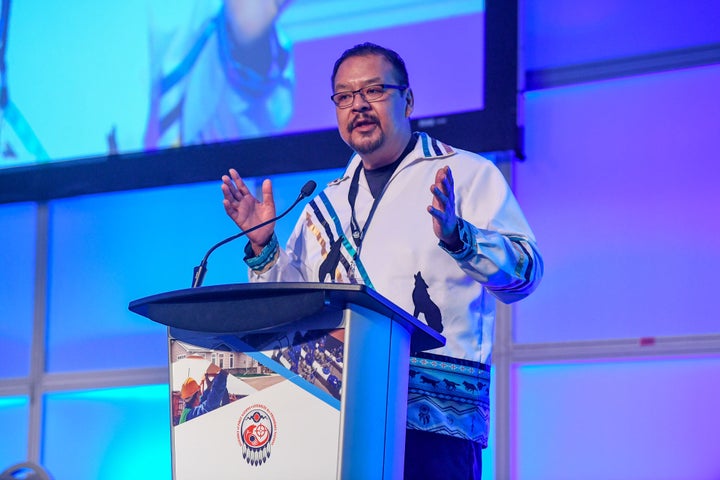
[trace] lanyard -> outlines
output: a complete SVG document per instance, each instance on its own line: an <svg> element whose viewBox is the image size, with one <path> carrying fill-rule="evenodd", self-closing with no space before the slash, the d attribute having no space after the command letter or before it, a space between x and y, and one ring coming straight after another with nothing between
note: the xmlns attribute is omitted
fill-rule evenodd
<svg viewBox="0 0 720 480"><path fill-rule="evenodd" d="M363 240L370 224L371 220L380 201L392 176L399 166L401 159L406 157L413 149L417 142L418 135L413 133L404 150L394 163L396 164L389 176L385 180L383 187L379 194L375 197L367 219L362 229L360 229L356 216L355 205L359 189L359 179L360 173L363 169L361 161L356 168L352 178L348 193L348 199L351 209L351 220L350 224L352 236L357 248L354 258L357 259L359 256Z"/></svg>
<svg viewBox="0 0 720 480"><path fill-rule="evenodd" d="M355 258L359 258L362 243L373 216L381 198L384 193L385 187L381 192L374 200L366 221L362 229L360 227L356 217L355 204L359 189L359 176L362 169L362 162L357 167L352 178L348 193L348 199L351 209L351 217L350 226L353 239L357 248Z"/></svg>

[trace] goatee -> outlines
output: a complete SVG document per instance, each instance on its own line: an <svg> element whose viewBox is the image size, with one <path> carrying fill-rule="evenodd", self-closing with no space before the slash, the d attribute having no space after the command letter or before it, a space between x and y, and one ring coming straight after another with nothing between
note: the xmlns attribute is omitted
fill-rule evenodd
<svg viewBox="0 0 720 480"><path fill-rule="evenodd" d="M364 138L359 141L350 140L350 147L355 151L360 154L369 154L374 152L379 149L382 145L384 141L384 135L380 134L377 138Z"/></svg>
<svg viewBox="0 0 720 480"><path fill-rule="evenodd" d="M381 147L384 142L384 133L380 127L376 119L369 117L362 117L364 118L357 119L348 127L349 137L349 146L355 151L360 154L369 154L374 152ZM367 122L371 122L375 123L375 129L367 134L360 134L360 140L353 140L353 131L358 124L366 124Z"/></svg>

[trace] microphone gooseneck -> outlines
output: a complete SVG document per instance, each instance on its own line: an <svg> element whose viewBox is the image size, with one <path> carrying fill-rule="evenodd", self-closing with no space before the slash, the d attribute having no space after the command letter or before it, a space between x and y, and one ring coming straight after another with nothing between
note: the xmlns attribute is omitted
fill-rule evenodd
<svg viewBox="0 0 720 480"><path fill-rule="evenodd" d="M207 261L212 252L221 246L236 239L246 235L260 228L278 220L283 217L288 213L303 199L311 195L316 187L316 182L310 179L302 188L298 196L295 200L284 212L277 216L222 240L211 247L207 252L198 266L194 268L193 277L192 288L196 288L201 286L207 271Z"/></svg>

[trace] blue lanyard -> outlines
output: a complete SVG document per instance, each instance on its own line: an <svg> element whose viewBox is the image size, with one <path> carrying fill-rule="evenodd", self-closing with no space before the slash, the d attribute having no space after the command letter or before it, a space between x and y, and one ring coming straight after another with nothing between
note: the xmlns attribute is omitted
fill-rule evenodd
<svg viewBox="0 0 720 480"><path fill-rule="evenodd" d="M348 193L348 199L351 209L351 217L350 224L352 236L356 246L355 260L359 257L364 238L380 200L385 192L385 187L374 200L367 219L362 229L360 228L356 217L355 204L359 189L359 176L362 169L362 163L360 163L355 170L351 182Z"/></svg>

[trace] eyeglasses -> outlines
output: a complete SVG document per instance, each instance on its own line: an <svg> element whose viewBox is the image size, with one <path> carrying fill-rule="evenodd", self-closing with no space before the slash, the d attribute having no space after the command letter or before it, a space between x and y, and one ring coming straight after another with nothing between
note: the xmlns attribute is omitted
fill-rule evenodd
<svg viewBox="0 0 720 480"><path fill-rule="evenodd" d="M405 86L386 84L372 84L357 90L337 92L330 97L338 108L347 108L352 105L356 94L360 94L363 99L368 102L374 102L380 100L389 89L395 89L401 91L406 90L409 86Z"/></svg>

